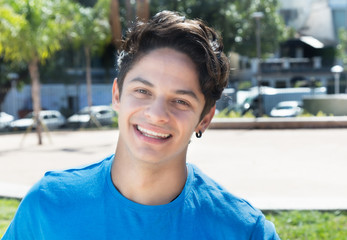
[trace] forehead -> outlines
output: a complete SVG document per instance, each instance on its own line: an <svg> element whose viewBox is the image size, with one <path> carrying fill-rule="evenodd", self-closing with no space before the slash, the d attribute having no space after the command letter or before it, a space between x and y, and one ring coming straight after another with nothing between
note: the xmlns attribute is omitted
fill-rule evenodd
<svg viewBox="0 0 347 240"><path fill-rule="evenodd" d="M189 88L195 88L200 91L199 79L197 70L195 65L188 55L173 49L169 48L158 48L160 49L153 50L143 55L134 65L128 73L125 79L125 83L132 79L137 78L141 78L151 82L155 85L163 84L167 84L167 87L176 85L181 87L185 86Z"/></svg>

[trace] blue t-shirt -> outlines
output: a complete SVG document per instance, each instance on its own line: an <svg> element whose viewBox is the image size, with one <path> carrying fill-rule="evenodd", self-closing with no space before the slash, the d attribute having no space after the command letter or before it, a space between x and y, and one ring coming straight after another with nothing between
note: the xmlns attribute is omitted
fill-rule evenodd
<svg viewBox="0 0 347 240"><path fill-rule="evenodd" d="M131 201L120 194L114 186L111 179L111 167L114 155L98 163L79 169L49 172L33 187L22 201L13 220L2 240L15 239L56 240L69 239L128 239L135 240L140 239L161 240L177 239L181 240L188 239L233 239L237 240L248 239L279 239L272 223L266 220L263 214L244 200L234 196L204 174L194 165L188 164L188 177L184 188L180 195L169 204L154 206L142 205Z"/></svg>

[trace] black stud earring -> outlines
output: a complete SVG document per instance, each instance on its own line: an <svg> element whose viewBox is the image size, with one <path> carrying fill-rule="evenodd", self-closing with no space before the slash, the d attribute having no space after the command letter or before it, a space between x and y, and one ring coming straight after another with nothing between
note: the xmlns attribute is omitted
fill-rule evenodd
<svg viewBox="0 0 347 240"><path fill-rule="evenodd" d="M195 133L196 137L197 138L201 138L202 136L202 132L199 130L200 131Z"/></svg>

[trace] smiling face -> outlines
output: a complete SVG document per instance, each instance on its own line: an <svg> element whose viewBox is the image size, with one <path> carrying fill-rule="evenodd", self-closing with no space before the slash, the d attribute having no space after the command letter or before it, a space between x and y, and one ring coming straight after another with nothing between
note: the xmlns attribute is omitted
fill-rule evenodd
<svg viewBox="0 0 347 240"><path fill-rule="evenodd" d="M118 140L117 155L126 158L130 158L137 161L159 164L176 160L185 163L186 154L189 141L193 132L201 130L202 132L206 129L212 118L214 113L214 108L200 121L200 117L205 103L204 96L201 92L199 84L198 77L194 64L188 56L184 54L169 48L161 48L152 51L143 56L126 75L121 95L119 93L116 81L115 80L113 91L113 104L116 111L118 111L118 119L120 135Z"/></svg>

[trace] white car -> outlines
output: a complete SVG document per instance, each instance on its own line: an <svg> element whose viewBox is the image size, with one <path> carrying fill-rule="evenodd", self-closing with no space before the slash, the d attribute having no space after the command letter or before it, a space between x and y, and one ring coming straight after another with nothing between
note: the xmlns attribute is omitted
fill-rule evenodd
<svg viewBox="0 0 347 240"><path fill-rule="evenodd" d="M113 119L116 115L116 113L112 108L111 106L103 105L99 105L97 106L85 107L75 114L71 116L67 119L67 125L70 127L87 127L93 125L112 125L113 121ZM93 118L95 119L91 119L91 116Z"/></svg>
<svg viewBox="0 0 347 240"><path fill-rule="evenodd" d="M284 101L279 103L271 110L270 115L272 117L294 117L301 114L303 111L300 102L296 101Z"/></svg>
<svg viewBox="0 0 347 240"><path fill-rule="evenodd" d="M14 120L14 116L11 115L4 112L0 112L0 130L2 130L8 128L11 122Z"/></svg>
<svg viewBox="0 0 347 240"><path fill-rule="evenodd" d="M50 130L56 129L61 127L65 125L66 121L65 117L58 111L56 110L44 110L40 111L40 118L44 125ZM33 116L33 112L29 112L24 118L16 120L12 122L11 121L10 128L13 130L24 130L30 127L31 126L32 128L36 128L36 124L34 122Z"/></svg>

